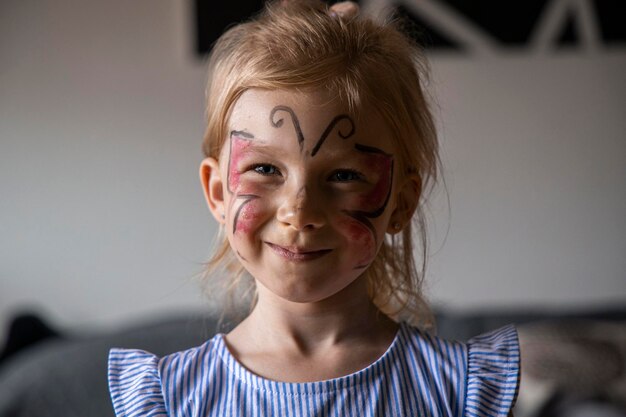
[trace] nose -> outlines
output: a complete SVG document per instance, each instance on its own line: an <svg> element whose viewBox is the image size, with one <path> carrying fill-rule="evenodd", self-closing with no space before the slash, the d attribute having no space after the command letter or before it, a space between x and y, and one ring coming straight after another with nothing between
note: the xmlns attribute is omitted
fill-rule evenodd
<svg viewBox="0 0 626 417"><path fill-rule="evenodd" d="M322 196L314 196L310 186L295 184L290 191L287 189L278 208L276 216L278 221L299 231L319 229L326 223L325 214L323 208L323 200Z"/></svg>

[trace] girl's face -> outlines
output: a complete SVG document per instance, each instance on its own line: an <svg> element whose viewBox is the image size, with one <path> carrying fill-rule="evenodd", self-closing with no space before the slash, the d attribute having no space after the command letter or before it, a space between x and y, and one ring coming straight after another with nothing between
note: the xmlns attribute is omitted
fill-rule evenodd
<svg viewBox="0 0 626 417"><path fill-rule="evenodd" d="M219 164L218 203L213 211L225 226L231 247L244 266L261 285L283 298L297 302L315 302L336 294L361 276L374 259L392 222L396 202L395 151L389 131L378 114L370 109L363 109L357 118L322 91L299 92L288 90L253 90L245 92L234 106L229 122L229 135L222 149Z"/></svg>

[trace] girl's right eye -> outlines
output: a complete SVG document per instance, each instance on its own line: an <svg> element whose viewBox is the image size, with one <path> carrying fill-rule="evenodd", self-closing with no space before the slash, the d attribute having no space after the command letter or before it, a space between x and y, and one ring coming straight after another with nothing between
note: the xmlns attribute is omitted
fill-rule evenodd
<svg viewBox="0 0 626 417"><path fill-rule="evenodd" d="M265 176L269 176L276 175L280 174L280 171L274 166L270 164L259 164L252 167L255 172Z"/></svg>

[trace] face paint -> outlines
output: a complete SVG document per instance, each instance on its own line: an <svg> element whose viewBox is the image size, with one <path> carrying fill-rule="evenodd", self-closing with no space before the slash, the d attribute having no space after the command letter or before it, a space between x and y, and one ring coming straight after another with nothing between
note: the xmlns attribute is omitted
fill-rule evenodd
<svg viewBox="0 0 626 417"><path fill-rule="evenodd" d="M245 132L237 131L232 131L230 138L230 156L228 170L227 189L231 194L238 189L240 182L240 176L241 174L238 168L239 163L245 154L247 149L252 145L252 140L253 136Z"/></svg>
<svg viewBox="0 0 626 417"><path fill-rule="evenodd" d="M372 189L366 194L358 197L352 208L341 210L345 215L349 216L351 220L341 222L341 226L351 241L358 249L354 248L363 255L356 264L355 269L361 269L366 267L375 259L378 240L376 229L371 220L380 216L386 209L391 193L393 181L393 157L377 148L356 144L354 149L366 154L366 164L376 176L377 180Z"/></svg>
<svg viewBox="0 0 626 417"><path fill-rule="evenodd" d="M379 149L358 144L354 148L367 154L367 164L377 175L378 179L372 190L368 193L358 198L358 207L344 210L343 212L362 225L363 229L368 231L372 243L366 246L376 248L378 240L375 228L370 219L374 219L382 215L386 208L391 194L393 179L393 157ZM370 262L375 254L375 252L371 257Z"/></svg>
<svg viewBox="0 0 626 417"><path fill-rule="evenodd" d="M338 115L332 120L324 131L314 147L311 152L311 157L316 155L326 139L336 125L340 122L344 120L349 124L349 129L347 133L344 133L340 130L338 130L338 134L342 139L346 139L352 136L355 132L355 126L353 120L349 116L344 114L345 115Z"/></svg>
<svg viewBox="0 0 626 417"><path fill-rule="evenodd" d="M227 178L228 190L231 194L236 193L234 197L230 202L229 212L231 212L236 201L241 202L234 215L232 230L233 234L240 232L249 232L258 215L257 202L255 201L261 197L258 195L244 192L240 178L241 174L239 165L247 150L252 144L253 135L242 131L232 131L230 139L230 155Z"/></svg>
<svg viewBox="0 0 626 417"><path fill-rule="evenodd" d="M361 256L356 263L354 269L362 269L368 266L374 258L376 254L376 241L375 236L370 228L358 219L351 218L340 221L339 226L349 238L352 246L355 253L361 254Z"/></svg>
<svg viewBox="0 0 626 417"><path fill-rule="evenodd" d="M275 121L275 114L280 111L283 112L287 112L290 116L295 130L298 143L301 153L304 145L304 136L301 129L299 121L295 113L291 108L287 106L280 105L275 107L274 107L270 113L270 118L269 116L270 123L273 127L278 128L282 127L284 121L285 120L281 118Z"/></svg>
<svg viewBox="0 0 626 417"><path fill-rule="evenodd" d="M355 147L359 151L367 153L367 165L376 175L378 179L372 190L366 195L362 196L359 200L360 211L366 213L368 218L375 218L380 216L385 210L389 200L392 191L394 162L392 156L378 149L357 144Z"/></svg>
<svg viewBox="0 0 626 417"><path fill-rule="evenodd" d="M233 234L240 232L247 233L251 231L255 223L259 219L260 206L260 197L256 195L247 195L237 195L236 198L238 200L242 199L243 200L237 209L233 221Z"/></svg>
<svg viewBox="0 0 626 417"><path fill-rule="evenodd" d="M227 202L228 238L234 253L257 282L282 299L298 302L315 302L336 294L363 275L377 257L395 199L393 194L395 149L390 131L377 111L369 106L359 108L360 117L356 119L346 106L326 91L304 91L250 89L243 93L232 109L229 122L230 129L234 129L220 165L224 180L224 197ZM254 138L249 138L241 132L254 132Z"/></svg>

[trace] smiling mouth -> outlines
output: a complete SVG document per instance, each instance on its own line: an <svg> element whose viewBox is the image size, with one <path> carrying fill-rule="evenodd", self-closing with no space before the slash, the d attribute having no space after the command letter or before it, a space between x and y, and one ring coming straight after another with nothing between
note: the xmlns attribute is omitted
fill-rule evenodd
<svg viewBox="0 0 626 417"><path fill-rule="evenodd" d="M284 247L267 242L265 242L276 254L288 260L295 261L308 261L312 260L317 259L329 253L333 249L324 249L320 250L308 251L303 249L292 247Z"/></svg>

